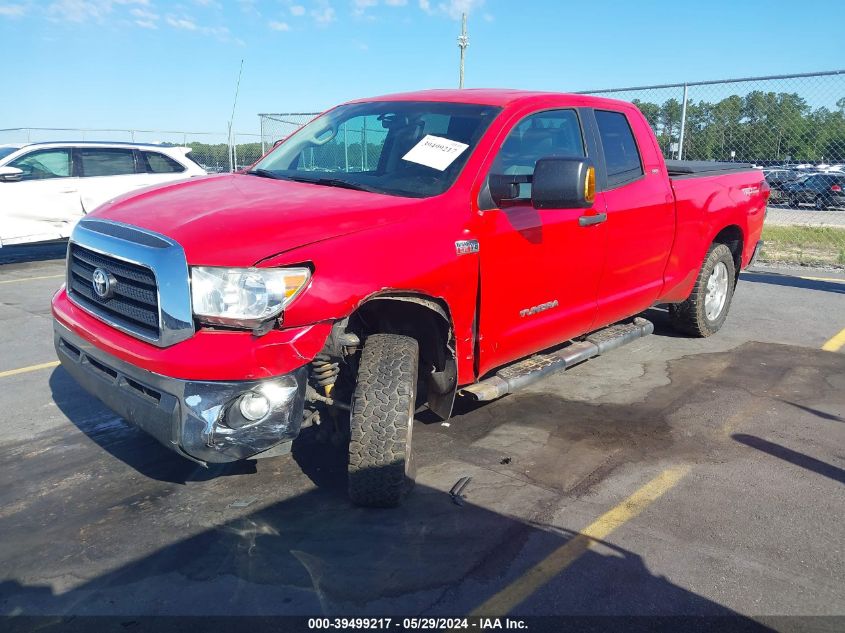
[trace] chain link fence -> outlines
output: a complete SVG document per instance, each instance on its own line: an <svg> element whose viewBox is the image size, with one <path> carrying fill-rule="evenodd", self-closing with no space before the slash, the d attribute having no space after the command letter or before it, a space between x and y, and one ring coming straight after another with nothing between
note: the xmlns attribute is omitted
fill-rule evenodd
<svg viewBox="0 0 845 633"><path fill-rule="evenodd" d="M772 191L763 237L766 243L759 260L807 265L845 266L845 197L839 194L845 189L845 70L815 73L583 91L583 93L631 101L637 105L651 125L666 158L751 163L764 169Z"/></svg>
<svg viewBox="0 0 845 633"><path fill-rule="evenodd" d="M260 120L260 132L262 149L267 150L271 149L274 145L288 137L294 132L317 116L318 112L306 113L262 113L258 115Z"/></svg>
<svg viewBox="0 0 845 633"><path fill-rule="evenodd" d="M343 171L348 172L367 171L377 164L388 131L373 117L364 117L363 120L341 125L336 136L329 142L309 149L305 155L302 167L306 169L318 167L322 171ZM276 113L274 114L260 114L262 143L268 149L291 134L318 115L318 113Z"/></svg>
<svg viewBox="0 0 845 633"><path fill-rule="evenodd" d="M157 130L72 128L9 128L0 130L0 145L39 142L68 142L89 141L146 143L162 145L191 147L190 157L210 173L218 173L227 172L246 167L258 160L263 153L261 135L234 133L230 142L226 134L207 132L168 131Z"/></svg>

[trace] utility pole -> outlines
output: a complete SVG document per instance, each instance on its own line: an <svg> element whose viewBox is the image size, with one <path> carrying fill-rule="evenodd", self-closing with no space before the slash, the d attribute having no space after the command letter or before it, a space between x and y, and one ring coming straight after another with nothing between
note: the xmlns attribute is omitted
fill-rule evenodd
<svg viewBox="0 0 845 633"><path fill-rule="evenodd" d="M464 88L464 70L465 50L469 44L469 39L467 33L467 17L466 13L462 13L462 29L461 34L457 39L460 52L459 88Z"/></svg>

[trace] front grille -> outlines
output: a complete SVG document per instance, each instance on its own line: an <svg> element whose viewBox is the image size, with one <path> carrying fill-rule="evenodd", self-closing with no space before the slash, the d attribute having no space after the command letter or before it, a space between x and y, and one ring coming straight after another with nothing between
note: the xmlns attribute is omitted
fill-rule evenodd
<svg viewBox="0 0 845 633"><path fill-rule="evenodd" d="M150 339L158 339L160 335L158 294L155 276L150 268L98 253L71 242L68 259L68 294L78 303L87 310L109 322L115 323L126 329ZM102 300L94 291L93 282L93 273L96 268L100 268L109 273L116 279L113 296Z"/></svg>

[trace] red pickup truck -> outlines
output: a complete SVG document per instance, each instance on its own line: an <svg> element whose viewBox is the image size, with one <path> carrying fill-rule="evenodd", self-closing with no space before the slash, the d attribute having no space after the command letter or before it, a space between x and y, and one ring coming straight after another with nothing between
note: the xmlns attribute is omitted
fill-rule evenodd
<svg viewBox="0 0 845 633"><path fill-rule="evenodd" d="M412 423L423 405L444 419L450 416L456 392L484 401L502 396L549 372L564 369L653 331L652 323L635 316L655 304L668 304L673 324L693 337L718 332L726 317L739 271L752 260L761 233L769 191L761 172L739 164L666 162L645 119L632 104L587 96L502 90L422 91L354 101L328 111L293 134L246 171L159 186L109 202L78 223L68 244L66 285L53 298L56 350L63 365L88 392L180 454L203 464L282 454L304 426L314 426L318 436L349 445L349 492L353 503L369 506L397 505L413 480Z"/></svg>

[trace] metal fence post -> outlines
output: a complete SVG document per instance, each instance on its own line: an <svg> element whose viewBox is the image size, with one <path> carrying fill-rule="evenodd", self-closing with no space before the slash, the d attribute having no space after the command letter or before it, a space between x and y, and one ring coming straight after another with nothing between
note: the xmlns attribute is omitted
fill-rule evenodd
<svg viewBox="0 0 845 633"><path fill-rule="evenodd" d="M260 125L261 147L261 151L263 156L266 152L265 145L265 132L264 127L265 121L265 117L260 116Z"/></svg>
<svg viewBox="0 0 845 633"><path fill-rule="evenodd" d="M363 171L368 171L368 156L366 128L366 119L362 126L362 150L364 159L363 162Z"/></svg>
<svg viewBox="0 0 845 633"><path fill-rule="evenodd" d="M346 123L343 124L344 130L344 151L345 167L345 171L348 172L349 170L348 144L348 127Z"/></svg>
<svg viewBox="0 0 845 633"><path fill-rule="evenodd" d="M685 132L687 107L688 101L688 85L685 83L683 87L683 94L681 118L680 127L679 142L678 146L677 159L680 160L683 158L683 151Z"/></svg>

